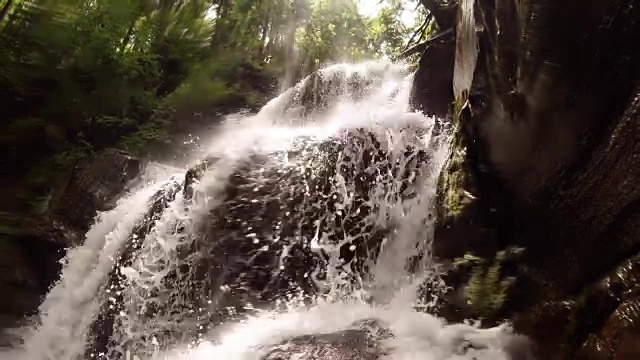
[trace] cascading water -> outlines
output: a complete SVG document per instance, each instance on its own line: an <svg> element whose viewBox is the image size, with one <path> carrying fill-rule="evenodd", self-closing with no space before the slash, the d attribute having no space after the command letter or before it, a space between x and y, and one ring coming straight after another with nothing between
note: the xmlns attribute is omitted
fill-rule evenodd
<svg viewBox="0 0 640 360"><path fill-rule="evenodd" d="M208 149L205 161L191 168L186 179L166 176L122 199L116 209L100 215L86 237L84 244L68 252L61 278L46 297L35 325L25 331L18 355L27 360L126 359L290 359L339 358L331 352L312 353L305 350L284 356L301 336L347 332L373 322L383 330L370 357L344 357L370 359L509 359L518 337L500 329L481 330L469 325L449 325L422 310L430 306L439 287L436 268L429 253L435 217L434 206L437 179L447 154L448 138L444 125L408 109L411 75L400 65L372 63L356 65L337 65L325 69L277 97L255 115L228 119Z"/></svg>

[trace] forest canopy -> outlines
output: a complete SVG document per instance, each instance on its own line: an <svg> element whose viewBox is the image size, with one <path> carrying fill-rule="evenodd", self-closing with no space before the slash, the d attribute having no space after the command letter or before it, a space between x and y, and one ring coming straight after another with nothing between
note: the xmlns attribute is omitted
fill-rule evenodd
<svg viewBox="0 0 640 360"><path fill-rule="evenodd" d="M279 90L324 65L332 62L395 57L407 48L409 37L428 19L417 1L403 0L31 0L0 0L0 89L2 101L0 142L5 158L5 175L31 184L30 191L47 187L49 174L107 147L117 147L138 155L147 155L170 143L175 135L188 126L189 114L217 107L223 112L241 108L256 109ZM415 11L415 24L403 20L407 11Z"/></svg>

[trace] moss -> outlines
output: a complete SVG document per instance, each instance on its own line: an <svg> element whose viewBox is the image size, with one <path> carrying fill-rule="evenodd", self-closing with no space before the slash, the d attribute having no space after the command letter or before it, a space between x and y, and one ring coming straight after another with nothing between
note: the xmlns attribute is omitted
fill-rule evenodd
<svg viewBox="0 0 640 360"><path fill-rule="evenodd" d="M469 180L470 173L467 171L466 146L466 142L461 123L466 120L462 115L463 104L458 100L452 104L453 121L454 125L453 130L453 138L450 153L440 180L439 189L442 198L443 218L449 220L455 220L461 217L465 210L473 201L473 197L469 195L465 189L465 185Z"/></svg>
<svg viewBox="0 0 640 360"><path fill-rule="evenodd" d="M444 208L446 211L446 217L457 218L471 202L471 197L467 196L464 189L465 178L466 176L463 169L464 157L464 149L454 148L452 151L447 164L447 168L444 174L443 180L444 200Z"/></svg>

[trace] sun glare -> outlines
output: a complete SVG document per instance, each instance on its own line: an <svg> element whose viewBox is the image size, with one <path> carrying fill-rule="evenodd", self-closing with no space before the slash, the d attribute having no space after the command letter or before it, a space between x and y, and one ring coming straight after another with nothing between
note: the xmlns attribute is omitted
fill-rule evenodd
<svg viewBox="0 0 640 360"><path fill-rule="evenodd" d="M359 9L362 14L368 17L372 17L376 15L378 11L383 7L384 0L358 0ZM408 1L405 1L406 5L405 5L401 15L401 20L405 25L410 26L414 25L415 20L417 15L417 0L412 0Z"/></svg>

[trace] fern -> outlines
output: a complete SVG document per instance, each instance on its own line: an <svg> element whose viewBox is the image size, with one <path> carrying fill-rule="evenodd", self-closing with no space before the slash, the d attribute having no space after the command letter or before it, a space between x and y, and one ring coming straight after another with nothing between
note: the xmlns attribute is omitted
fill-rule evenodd
<svg viewBox="0 0 640 360"><path fill-rule="evenodd" d="M498 253L495 259L491 260L481 258L467 253L462 260L456 262L457 266L467 265L472 267L471 276L464 290L466 301L476 310L480 317L487 318L495 314L503 305L507 298L508 290L514 281L511 277L503 278L501 271L502 265L505 261L511 260L523 251L519 248L511 248Z"/></svg>

